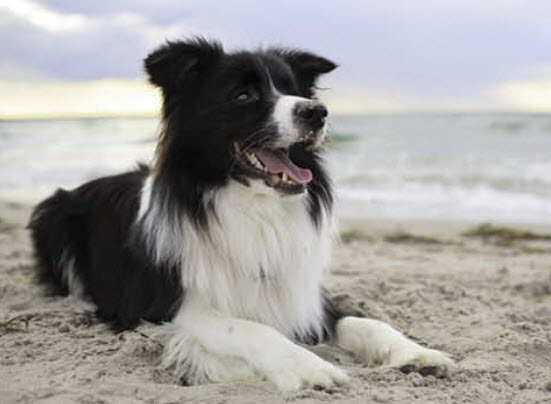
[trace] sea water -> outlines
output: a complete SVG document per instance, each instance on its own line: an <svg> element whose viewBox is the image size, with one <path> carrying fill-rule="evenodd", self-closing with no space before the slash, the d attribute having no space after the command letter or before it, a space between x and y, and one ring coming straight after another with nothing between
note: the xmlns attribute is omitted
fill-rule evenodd
<svg viewBox="0 0 551 404"><path fill-rule="evenodd" d="M330 124L326 158L337 192L340 216L349 218L462 220L551 224L551 115L509 114L404 114L391 115L333 116ZM87 180L133 168L139 161L148 162L152 158L159 126L157 118L88 118L84 119L65 119L0 121L0 199L34 203L60 187L72 188Z"/></svg>

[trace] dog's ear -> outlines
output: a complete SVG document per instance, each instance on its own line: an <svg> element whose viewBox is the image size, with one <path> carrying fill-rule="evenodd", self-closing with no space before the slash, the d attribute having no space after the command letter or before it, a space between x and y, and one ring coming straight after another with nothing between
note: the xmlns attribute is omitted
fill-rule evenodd
<svg viewBox="0 0 551 404"><path fill-rule="evenodd" d="M332 61L323 57L314 54L309 52L298 50L290 50L277 48L271 50L277 55L283 58L293 71L298 80L299 90L309 96L312 95L317 80L320 75L330 72L339 66Z"/></svg>
<svg viewBox="0 0 551 404"><path fill-rule="evenodd" d="M220 43L216 42L211 42L199 37L183 41L168 42L150 53L144 60L144 67L149 77L149 81L153 84L165 89L169 89L181 85L187 79L203 70L207 69L215 63L217 58L223 54L223 49Z"/></svg>

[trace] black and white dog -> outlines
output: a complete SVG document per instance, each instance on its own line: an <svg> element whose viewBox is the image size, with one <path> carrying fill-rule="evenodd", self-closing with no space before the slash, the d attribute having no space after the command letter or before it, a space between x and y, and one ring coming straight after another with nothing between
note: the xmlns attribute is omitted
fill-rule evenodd
<svg viewBox="0 0 551 404"><path fill-rule="evenodd" d="M453 363L446 354L422 347L378 320L343 316L334 309L321 284L328 268L334 227L332 188L320 156L328 109L314 97L317 77L336 68L333 62L308 52L278 48L251 52L226 53L218 43L198 38L164 44L145 59L145 69L151 82L163 91L163 124L152 168L141 166L138 170L89 182L72 191L59 190L36 207L30 223L40 277L62 294L81 293L95 304L99 316L119 330L135 327L141 320L159 323L167 339L163 360L193 384L263 376L284 390L344 383L348 379L344 372L296 343L332 342L353 353L369 365L382 364L422 371L444 372Z"/></svg>

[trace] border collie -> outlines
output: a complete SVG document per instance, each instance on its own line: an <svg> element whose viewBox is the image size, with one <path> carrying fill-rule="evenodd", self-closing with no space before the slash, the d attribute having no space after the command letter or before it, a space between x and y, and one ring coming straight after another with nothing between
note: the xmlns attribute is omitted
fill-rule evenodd
<svg viewBox="0 0 551 404"><path fill-rule="evenodd" d="M97 179L70 191L60 190L37 206L29 223L38 263L38 276L61 294L78 293L95 303L98 316L120 331L137 326L142 320L157 323L166 339L162 361L192 384L251 378L266 378L283 391L315 386L322 388L347 382L345 372L298 344L333 343L351 352L368 365L388 365L424 373L443 374L453 363L445 353L421 347L381 321L347 316L335 309L323 288L323 278L328 269L334 226L332 187L321 158L328 111L315 95L317 77L336 68L336 64L325 58L300 50L273 48L255 51L225 52L219 43L196 37L183 41L169 42L149 54L143 64L151 82L163 92L162 128L152 166L118 175Z"/></svg>

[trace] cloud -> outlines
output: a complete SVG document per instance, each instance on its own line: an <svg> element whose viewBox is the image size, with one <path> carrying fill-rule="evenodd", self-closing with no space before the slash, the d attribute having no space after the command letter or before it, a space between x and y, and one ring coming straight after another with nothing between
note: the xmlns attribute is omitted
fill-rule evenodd
<svg viewBox="0 0 551 404"><path fill-rule="evenodd" d="M136 115L157 113L160 107L160 97L158 91L143 80L135 79L103 79L99 80L72 82L62 81L0 81L0 94L9 94L9 97L0 97L0 118L20 118L40 116L63 115Z"/></svg>
<svg viewBox="0 0 551 404"><path fill-rule="evenodd" d="M3 17L0 21L0 36L11 40L1 42L2 55L0 64L6 64L32 70L40 69L44 75L56 79L97 79L107 77L122 77L135 78L141 76L141 60L152 48L167 38L176 37L191 29L180 23L174 23L159 25L152 23L144 16L129 12L123 12L101 16L89 16L77 13L66 14L50 10L35 2L27 0L0 0L0 11Z"/></svg>
<svg viewBox="0 0 551 404"><path fill-rule="evenodd" d="M27 0L0 0L0 8L2 8L15 17L20 18L35 26L48 31L55 32L59 32L72 31L82 29L88 20L83 14L62 14L54 12L50 10L38 3Z"/></svg>
<svg viewBox="0 0 551 404"><path fill-rule="evenodd" d="M141 61L150 50L166 38L179 38L193 33L223 39L227 48L256 47L259 43L289 45L309 49L338 61L341 67L327 77L326 84L335 89L331 97L348 110L370 109L395 110L419 107L451 108L492 105L494 109L515 105L514 94L525 99L526 90L512 90L504 84L536 80L542 75L530 71L534 66L551 62L548 45L551 41L550 2L527 0L472 0L437 2L427 0L363 1L342 0L338 2L306 0L302 1L278 0L259 2L250 0L185 2L178 0L97 0L90 2L67 0L0 0L0 36L10 39L0 42L0 79L18 79L22 76L81 82L106 78L135 79L143 77Z"/></svg>
<svg viewBox="0 0 551 404"><path fill-rule="evenodd" d="M551 78L546 79L534 80L520 80L510 81L502 84L497 87L496 92L511 109L525 111L544 112L551 113Z"/></svg>

